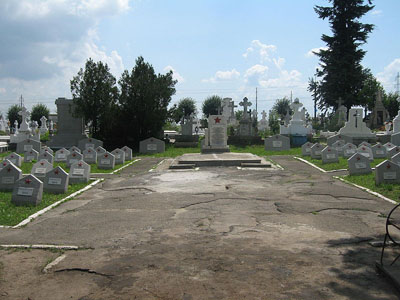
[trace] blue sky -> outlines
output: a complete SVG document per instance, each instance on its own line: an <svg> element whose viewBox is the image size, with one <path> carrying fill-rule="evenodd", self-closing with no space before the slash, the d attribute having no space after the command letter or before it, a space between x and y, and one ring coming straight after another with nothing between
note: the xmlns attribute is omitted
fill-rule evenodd
<svg viewBox="0 0 400 300"><path fill-rule="evenodd" d="M58 97L71 97L69 82L89 57L106 62L117 79L124 69L131 70L139 54L152 64L157 72L164 73L172 68L178 82L172 104L184 97L195 98L199 110L204 99L213 94L232 98L237 104L246 96L255 104L255 89L258 88L258 111L269 110L277 98L293 95L303 102L308 111L312 113L312 100L307 88L308 77L312 77L319 60L309 51L325 46L320 38L323 33L330 34L328 22L318 18L313 9L314 5L329 5L327 0L289 0L281 1L249 0L245 1L221 0L130 0L1 0L0 5L0 33L3 38L3 45L0 51L0 111L5 113L10 105L17 102L21 93L28 108L37 102L45 103L55 112L54 100ZM367 52L363 62L382 83L387 91L394 91L395 77L400 70L400 42L398 37L400 1L396 0L373 1L376 8L361 20L377 25L364 48Z"/></svg>

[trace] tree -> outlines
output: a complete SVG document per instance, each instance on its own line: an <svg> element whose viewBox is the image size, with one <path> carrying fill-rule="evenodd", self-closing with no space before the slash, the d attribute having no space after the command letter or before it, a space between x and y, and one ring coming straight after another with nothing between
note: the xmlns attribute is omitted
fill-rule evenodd
<svg viewBox="0 0 400 300"><path fill-rule="evenodd" d="M183 117L189 117L192 113L195 114L197 110L195 100L189 97L180 100L173 113L173 118L175 122L179 122L182 118Z"/></svg>
<svg viewBox="0 0 400 300"><path fill-rule="evenodd" d="M356 105L364 106L367 110L373 110L375 103L376 97L378 92L380 92L384 93L384 91L383 87L380 82L378 82L371 72L370 69L365 69L363 70L364 76L364 80L362 84L362 87L357 96L357 100Z"/></svg>
<svg viewBox="0 0 400 300"><path fill-rule="evenodd" d="M203 103L202 110L205 117L208 118L209 115L218 115L221 109L222 98L220 96L214 95L205 99Z"/></svg>
<svg viewBox="0 0 400 300"><path fill-rule="evenodd" d="M21 107L18 105L17 104L10 106L7 113L7 117L10 123L11 128L14 125L16 119L20 125L22 121L22 116L18 114L21 110Z"/></svg>
<svg viewBox="0 0 400 300"><path fill-rule="evenodd" d="M278 133L280 128L280 126L278 118L279 116L275 110L270 110L268 118L268 123L270 130L271 133L274 134Z"/></svg>
<svg viewBox="0 0 400 300"><path fill-rule="evenodd" d="M367 0L368 4L364 5L364 0L327 0L332 3L332 7L315 6L314 10L322 20L328 18L333 35L330 36L323 34L321 39L326 43L327 48L314 53L320 58L320 69L317 69L316 75L321 79L318 84L318 90L320 94L320 98L319 107L332 107L336 109L338 105L337 101L340 97L348 109L357 104L357 96L362 88L365 77L361 61L367 52L359 48L367 41L368 34L375 28L372 24L364 24L358 21L361 17L373 8L372 4L372 0Z"/></svg>
<svg viewBox="0 0 400 300"><path fill-rule="evenodd" d="M273 104L272 110L274 111L280 116L281 120L284 118L287 113L292 114L292 110L290 107L290 100L286 97L279 99L276 100L274 106Z"/></svg>
<svg viewBox="0 0 400 300"><path fill-rule="evenodd" d="M49 116L49 112L50 112L46 105L40 103L35 105L32 108L31 115L30 117L31 121L37 121L39 125L40 124L41 124L40 120L42 116L45 116L48 120Z"/></svg>
<svg viewBox="0 0 400 300"><path fill-rule="evenodd" d="M118 94L115 77L111 74L108 66L100 61L96 63L90 58L86 62L84 70L81 68L77 75L70 82L71 92L73 97L73 101L75 105L74 115L84 118L86 123L90 125L90 132L92 137L104 140L109 137L111 128L113 125L113 114L115 111L115 107Z"/></svg>
<svg viewBox="0 0 400 300"><path fill-rule="evenodd" d="M125 140L125 144L131 145L137 148L139 141L151 137L161 137L163 127L168 117L168 106L171 100L172 95L175 94L175 84L178 82L172 78L173 72L171 71L164 75L160 74L156 75L152 66L144 61L144 57L137 57L137 61L130 74L126 69L123 73L119 81L120 89L120 95L119 100L121 116L120 119L120 130L119 135Z"/></svg>
<svg viewBox="0 0 400 300"><path fill-rule="evenodd" d="M386 95L384 95L384 97L383 102L385 107L388 111L391 119L393 119L397 115L400 108L398 98L398 94L396 93L390 93Z"/></svg>

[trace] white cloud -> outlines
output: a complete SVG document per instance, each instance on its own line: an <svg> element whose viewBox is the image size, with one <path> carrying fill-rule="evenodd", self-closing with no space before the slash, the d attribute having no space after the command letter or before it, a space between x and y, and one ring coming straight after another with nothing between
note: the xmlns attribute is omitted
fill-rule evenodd
<svg viewBox="0 0 400 300"><path fill-rule="evenodd" d="M215 75L212 77L208 79L203 79L202 82L209 82L214 83L220 81L226 81L238 79L240 77L240 73L235 69L230 70L232 71L217 71Z"/></svg>
<svg viewBox="0 0 400 300"><path fill-rule="evenodd" d="M384 87L385 89L389 91L394 89L394 87L396 79L395 79L400 69L400 58L396 58L396 59L392 61L389 65L386 66L382 72L377 73L376 77L378 81L380 81Z"/></svg>
<svg viewBox="0 0 400 300"><path fill-rule="evenodd" d="M381 10L372 10L371 13L371 15L376 16L382 16L383 15L383 11Z"/></svg>
<svg viewBox="0 0 400 300"><path fill-rule="evenodd" d="M306 82L302 82L301 80L302 75L299 71L295 70L287 71L289 70L281 70L278 76L273 78L269 78L260 80L260 85L263 87L285 88L301 87L305 87L307 84Z"/></svg>
<svg viewBox="0 0 400 300"><path fill-rule="evenodd" d="M319 53L322 50L326 50L329 48L327 47L320 47L318 48L314 48L309 51L304 55L307 57L311 57L315 56L315 53Z"/></svg>
<svg viewBox="0 0 400 300"><path fill-rule="evenodd" d="M182 83L186 80L171 66L167 66L162 70L165 72L167 72L172 71L173 73L173 79L178 81L178 85L180 83Z"/></svg>
<svg viewBox="0 0 400 300"><path fill-rule="evenodd" d="M268 61L270 61L270 58L271 54L275 52L277 48L275 45L272 45L264 44L258 40L252 40L251 45L246 51L243 55L244 58L248 58L250 54L255 53L259 54L259 58L262 63Z"/></svg>

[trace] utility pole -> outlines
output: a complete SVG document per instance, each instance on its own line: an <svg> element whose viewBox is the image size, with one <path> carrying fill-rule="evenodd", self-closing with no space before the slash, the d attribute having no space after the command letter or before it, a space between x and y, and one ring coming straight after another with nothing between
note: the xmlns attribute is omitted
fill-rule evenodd
<svg viewBox="0 0 400 300"><path fill-rule="evenodd" d="M258 113L258 95L257 86L256 89L256 110Z"/></svg>
<svg viewBox="0 0 400 300"><path fill-rule="evenodd" d="M20 106L22 109L23 105L23 98L21 94L20 99Z"/></svg>

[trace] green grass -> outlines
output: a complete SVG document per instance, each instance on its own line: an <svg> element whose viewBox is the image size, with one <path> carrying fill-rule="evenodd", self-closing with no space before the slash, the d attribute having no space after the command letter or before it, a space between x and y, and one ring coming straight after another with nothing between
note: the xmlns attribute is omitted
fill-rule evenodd
<svg viewBox="0 0 400 300"><path fill-rule="evenodd" d="M378 186L375 185L375 172L372 173L364 175L353 175L341 176L346 180L355 184L362 186L380 194L395 201L399 202L400 192L400 184L381 184Z"/></svg>
<svg viewBox="0 0 400 300"><path fill-rule="evenodd" d="M323 164L321 159L312 159L311 157L307 156L302 156L300 157L327 171L337 170L342 169L347 169L348 167L348 162L346 158L340 157L339 158L339 162L337 163L329 163ZM372 169L374 167L386 159L373 159L375 160L370 163Z"/></svg>
<svg viewBox="0 0 400 300"><path fill-rule="evenodd" d="M1 152L0 154L0 158L3 158L7 156L13 152L11 151L7 151L5 152Z"/></svg>
<svg viewBox="0 0 400 300"><path fill-rule="evenodd" d="M83 188L93 181L89 181L89 183L82 183L78 184L70 185L67 193L63 194L52 194L45 192L43 192L42 200L40 204L36 206L16 206L11 202L12 192L0 192L0 225L12 226L16 225L31 215L44 208L56 202L77 191Z"/></svg>

